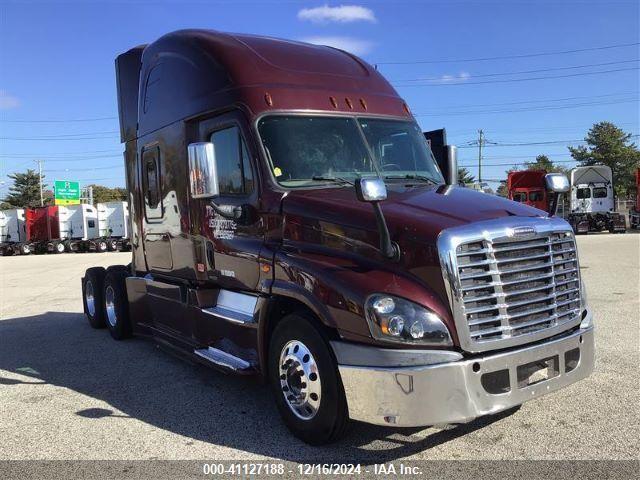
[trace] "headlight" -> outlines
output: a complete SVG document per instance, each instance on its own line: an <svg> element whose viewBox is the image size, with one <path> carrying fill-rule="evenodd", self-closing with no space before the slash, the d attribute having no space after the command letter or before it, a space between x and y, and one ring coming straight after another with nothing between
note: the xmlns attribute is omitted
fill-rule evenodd
<svg viewBox="0 0 640 480"><path fill-rule="evenodd" d="M372 336L377 339L398 343L443 346L453 346L449 331L443 321L431 310L404 299L398 297L382 294L374 294L368 298L365 308L366 316Z"/></svg>

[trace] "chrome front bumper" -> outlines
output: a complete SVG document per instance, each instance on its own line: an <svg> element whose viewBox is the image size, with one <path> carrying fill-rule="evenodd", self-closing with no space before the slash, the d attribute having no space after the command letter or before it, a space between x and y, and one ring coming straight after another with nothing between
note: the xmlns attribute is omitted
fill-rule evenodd
<svg viewBox="0 0 640 480"><path fill-rule="evenodd" d="M589 376L594 366L594 333L589 312L580 329L568 335L531 346L527 346L500 353L484 355L456 361L423 366L381 367L339 365L339 370L346 394L350 418L374 424L410 427L455 423L465 423L484 415L497 413L562 388ZM544 362L547 378L534 383L528 376L540 369Z"/></svg>

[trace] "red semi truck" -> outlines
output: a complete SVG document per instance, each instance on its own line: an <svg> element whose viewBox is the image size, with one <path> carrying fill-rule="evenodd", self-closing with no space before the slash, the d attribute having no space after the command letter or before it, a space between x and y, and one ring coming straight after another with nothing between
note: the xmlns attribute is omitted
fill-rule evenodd
<svg viewBox="0 0 640 480"><path fill-rule="evenodd" d="M45 207L27 208L25 212L26 233L28 241L31 245L32 250L38 253L43 253L48 251L48 246L53 242L62 246L60 252L64 251L61 241L59 215L59 211L58 206L43 206Z"/></svg>
<svg viewBox="0 0 640 480"><path fill-rule="evenodd" d="M514 201L526 204L544 211L548 211L550 204L550 198L545 188L545 177L548 173L544 170L526 170L524 171L514 171L508 173L507 184L508 198Z"/></svg>
<svg viewBox="0 0 640 480"><path fill-rule="evenodd" d="M322 444L339 438L349 419L401 428L467 421L506 410L579 381L591 373L594 362L593 321L584 295L573 231L564 220L516 202L458 187L455 149L448 146L439 166L407 105L381 74L361 59L338 49L263 37L196 30L175 32L118 56L116 64L120 122L130 203L131 265L89 268L81 281L85 313L92 327L106 327L118 341L135 334L149 337L191 359L220 370L257 377L269 383L282 420L294 434L308 443ZM547 182L555 196L569 187L565 177L551 176Z"/></svg>

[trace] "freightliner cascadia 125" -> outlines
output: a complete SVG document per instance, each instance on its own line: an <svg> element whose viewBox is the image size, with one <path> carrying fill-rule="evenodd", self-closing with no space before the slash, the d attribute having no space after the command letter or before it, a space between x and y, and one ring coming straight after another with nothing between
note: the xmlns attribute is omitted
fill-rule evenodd
<svg viewBox="0 0 640 480"><path fill-rule="evenodd" d="M415 426L465 422L514 407L589 376L594 364L594 337L591 314L586 304L572 229L565 221L513 201L457 187L454 147L440 169L406 103L376 70L355 56L336 49L262 37L192 30L175 32L118 56L116 63L121 133L124 144L130 205L132 265L87 270L82 283L85 313L93 327L107 326L117 340L133 334L147 335L205 364L238 374L257 375L270 383L282 419L294 434L310 443L322 444L340 437L349 418L380 425ZM549 176L549 189L558 192L569 189L565 176Z"/></svg>

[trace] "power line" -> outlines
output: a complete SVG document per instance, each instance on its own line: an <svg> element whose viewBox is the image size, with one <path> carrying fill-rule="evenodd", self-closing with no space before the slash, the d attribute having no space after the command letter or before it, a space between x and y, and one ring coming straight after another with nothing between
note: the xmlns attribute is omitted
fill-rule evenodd
<svg viewBox="0 0 640 480"><path fill-rule="evenodd" d="M553 79L576 77L611 73L627 71L638 70L638 67L631 67L633 68L614 69L595 72L584 72L571 74L550 76L533 77L527 78L515 79L495 80L476 82L463 82L443 83L421 84L414 84L404 85L392 84L393 86L401 88L416 87L448 86L473 85L499 83L507 83L529 81Z"/></svg>
<svg viewBox="0 0 640 480"><path fill-rule="evenodd" d="M96 118L91 118L69 119L43 119L31 120L27 119L7 120L1 120L0 123L65 123L88 122L92 122L108 120L114 120L119 117L98 117Z"/></svg>
<svg viewBox="0 0 640 480"><path fill-rule="evenodd" d="M377 65L404 65L425 64L448 63L476 62L522 58L571 54L590 51L595 51L635 46L640 45L640 42L627 43L568 50L522 54L505 55L499 56L461 59L444 59L430 60L408 61L380 62L374 63Z"/></svg>
<svg viewBox="0 0 640 480"><path fill-rule="evenodd" d="M509 162L501 163L487 164L483 164L483 166L518 166L525 165L529 163L535 163L535 159L533 159L529 162ZM553 163L573 163L577 160L556 160L558 161L553 161ZM462 167L468 167L475 168L478 166L472 162L468 164L458 164Z"/></svg>
<svg viewBox="0 0 640 480"><path fill-rule="evenodd" d="M85 137L62 138L58 137L0 137L0 140L25 141L67 141L88 140L111 139L116 139L119 137L106 136L108 137L90 137Z"/></svg>
<svg viewBox="0 0 640 480"><path fill-rule="evenodd" d="M586 141L583 139L574 139L570 140L556 140L540 142L516 142L508 143L494 142L485 146L498 147L514 147L525 146L548 145L558 144L575 143L583 143ZM478 145L475 140L471 140L465 145L460 146L457 148L474 148ZM638 134L630 135L630 138L635 138L640 137Z"/></svg>
<svg viewBox="0 0 640 480"><path fill-rule="evenodd" d="M519 112L542 111L559 110L586 107L589 106L612 105L617 104L638 102L638 97L634 98L606 101L602 101L586 102L562 105L545 105L533 107L527 107L512 109L478 110L459 111L439 112L424 113L414 114L414 116L451 116L462 115L485 114L514 113Z"/></svg>
<svg viewBox="0 0 640 480"><path fill-rule="evenodd" d="M77 152L59 152L48 154L51 155L83 155L95 153L123 153L120 151L114 151L112 148L107 150L97 150ZM4 152L0 155L23 156L41 156L43 153L6 153Z"/></svg>
<svg viewBox="0 0 640 480"><path fill-rule="evenodd" d="M635 63L639 61L639 59L629 60L581 65L561 67L552 67L548 68L511 72L505 72L482 74L474 74L465 78L475 78L499 76L507 76L555 71L559 71L583 68L605 66L629 63ZM398 80L390 80L396 82L407 82L430 81L446 81L441 77L420 77L422 78L417 78ZM454 77L448 80L450 81L457 80L465 80L459 77Z"/></svg>
<svg viewBox="0 0 640 480"><path fill-rule="evenodd" d="M629 91L625 92L613 93L608 94L579 96L547 99L525 100L511 102L489 103L481 104L461 105L439 106L440 109L452 109L465 108L482 107L505 106L533 103L561 102L565 101L585 99L592 99L628 95L637 95L638 91Z"/></svg>

